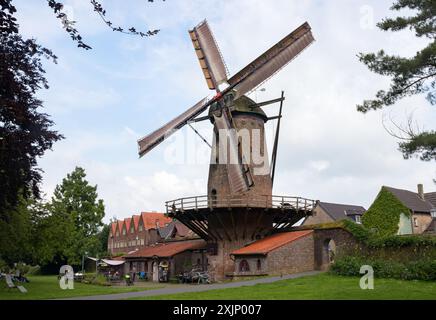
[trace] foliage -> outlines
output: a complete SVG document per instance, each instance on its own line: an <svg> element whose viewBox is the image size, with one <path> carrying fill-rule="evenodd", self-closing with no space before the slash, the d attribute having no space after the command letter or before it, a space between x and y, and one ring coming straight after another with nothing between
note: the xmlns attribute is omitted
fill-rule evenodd
<svg viewBox="0 0 436 320"><path fill-rule="evenodd" d="M16 207L8 209L3 215L6 219L0 219L0 258L11 267L15 262L22 261L29 262L33 253L32 242L32 233L31 214L28 209L27 201L21 196L18 204Z"/></svg>
<svg viewBox="0 0 436 320"><path fill-rule="evenodd" d="M107 245L110 231L110 224L104 224L97 236L99 245L98 252L97 252L99 256L108 256L108 249Z"/></svg>
<svg viewBox="0 0 436 320"><path fill-rule="evenodd" d="M331 267L330 271L334 274L348 276L360 276L360 269L362 265L369 265L373 267L375 277L380 278L392 278L406 280L417 280L436 281L436 260L430 259L422 259L414 261L403 261L401 262L393 260L379 259L370 257L356 256L345 256L337 259Z"/></svg>
<svg viewBox="0 0 436 320"><path fill-rule="evenodd" d="M374 100L365 100L363 104L358 106L358 111L363 112L380 109L394 104L402 98L418 94L427 94L427 99L432 105L436 105L436 25L435 21L436 11L434 0L397 0L390 9L396 11L408 9L414 12L414 16L405 17L387 18L378 24L379 28L385 31L398 31L406 29L412 30L417 37L424 37L430 40L427 46L410 58L401 57L396 55L388 55L382 50L377 53L359 54L359 59L372 71L381 75L391 77L392 81L388 91L382 90L378 91ZM419 133L407 132L406 141L399 144L405 158L409 158L414 154L421 155L421 160L436 160L436 131L428 131Z"/></svg>
<svg viewBox="0 0 436 320"><path fill-rule="evenodd" d="M56 18L60 19L66 32L68 33L73 41L77 42L78 47L87 50L92 49L90 46L83 42L83 39L79 32L75 27L76 21L70 20L66 13L62 11L64 6L62 2L60 2L53 0L47 0L48 5L53 11L56 17ZM103 7L98 1L94 0L89 0L94 12L96 12L105 24L113 31L122 33L132 35L143 37L150 37L156 35L160 30L137 31L135 27L125 28L118 26L114 26L113 23L106 18L106 11ZM148 2L154 2L154 0L148 0Z"/></svg>
<svg viewBox="0 0 436 320"><path fill-rule="evenodd" d="M79 265L85 252L96 254L100 249L100 245L98 237L100 229L103 225L102 220L104 216L104 207L103 200L98 199L97 186L91 186L85 178L86 176L84 168L76 167L73 172L63 179L62 184L56 186L50 206L50 210L52 214L52 218L65 230L62 249L60 253L66 258L69 264Z"/></svg>
<svg viewBox="0 0 436 320"><path fill-rule="evenodd" d="M19 33L18 25L13 15L16 11L10 0L0 0L0 103L0 184L3 190L0 194L0 219L7 223L9 218L5 214L8 206L16 206L20 195L26 199L32 196L39 197L39 184L41 180L41 169L37 168L37 159L43 155L45 151L51 149L54 142L63 139L61 135L50 129L53 125L47 114L42 113L38 110L43 106L41 101L35 96L41 88L48 88L41 62L42 58L51 59L56 63L56 56L49 50L39 45L32 39L23 39Z"/></svg>
<svg viewBox="0 0 436 320"><path fill-rule="evenodd" d="M383 186L374 202L362 218L362 222L365 227L370 230L374 230L379 236L388 236L397 234L401 212L407 216L410 216L410 212L408 208L403 205L395 196L384 187Z"/></svg>

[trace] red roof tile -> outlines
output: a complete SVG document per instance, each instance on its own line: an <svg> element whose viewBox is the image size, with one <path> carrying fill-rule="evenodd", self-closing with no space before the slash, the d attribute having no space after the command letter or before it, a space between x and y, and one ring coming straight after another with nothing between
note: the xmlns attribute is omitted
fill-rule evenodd
<svg viewBox="0 0 436 320"><path fill-rule="evenodd" d="M162 213L152 212L142 212L141 215L143 221L144 227L144 229L148 230L149 229L156 229L156 222L159 221L159 225L160 227L164 227L164 226L172 221L172 219L167 217Z"/></svg>
<svg viewBox="0 0 436 320"><path fill-rule="evenodd" d="M111 225L111 229L113 237L116 233L117 223L117 222L112 222Z"/></svg>
<svg viewBox="0 0 436 320"><path fill-rule="evenodd" d="M188 250L202 249L206 248L206 242L203 240L193 240L189 241L184 241L161 243L157 244L153 246L146 247L135 252L131 254L124 256L126 258L149 258L157 256L162 258L165 257L170 257Z"/></svg>
<svg viewBox="0 0 436 320"><path fill-rule="evenodd" d="M125 218L124 220L126 227L127 232L130 232L130 227L132 219L133 218Z"/></svg>
<svg viewBox="0 0 436 320"><path fill-rule="evenodd" d="M124 221L120 220L117 221L118 225L118 229L120 234L122 234L123 227L124 223Z"/></svg>
<svg viewBox="0 0 436 320"><path fill-rule="evenodd" d="M265 255L274 250L280 247L312 233L313 233L313 230L305 230L303 231L296 231L292 232L278 233L257 241L244 247L234 251L230 254L237 255L243 255L260 254Z"/></svg>
<svg viewBox="0 0 436 320"><path fill-rule="evenodd" d="M139 215L135 215L133 216L134 226L135 230L139 230L138 229L140 218L140 216Z"/></svg>

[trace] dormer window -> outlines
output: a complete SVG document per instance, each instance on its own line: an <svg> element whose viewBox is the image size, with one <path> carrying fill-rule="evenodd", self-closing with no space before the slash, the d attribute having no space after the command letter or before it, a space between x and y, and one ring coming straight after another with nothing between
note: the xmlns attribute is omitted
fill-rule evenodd
<svg viewBox="0 0 436 320"><path fill-rule="evenodd" d="M134 232L134 227L132 226L130 231L132 235Z"/></svg>
<svg viewBox="0 0 436 320"><path fill-rule="evenodd" d="M119 235L119 231L117 231L116 234L117 238Z"/></svg>
<svg viewBox="0 0 436 320"><path fill-rule="evenodd" d="M361 216L360 215L356 215L355 218L355 220L357 224L361 224L362 223L361 220Z"/></svg>
<svg viewBox="0 0 436 320"><path fill-rule="evenodd" d="M140 222L139 226L138 230L139 228L139 232L142 232L143 230L143 226Z"/></svg>
<svg viewBox="0 0 436 320"><path fill-rule="evenodd" d="M124 235L126 235L126 229L124 227L122 233Z"/></svg>

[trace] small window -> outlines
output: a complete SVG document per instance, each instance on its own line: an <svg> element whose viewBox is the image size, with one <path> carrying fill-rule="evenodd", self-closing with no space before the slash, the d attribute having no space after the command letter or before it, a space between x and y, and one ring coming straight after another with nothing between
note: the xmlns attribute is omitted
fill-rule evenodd
<svg viewBox="0 0 436 320"><path fill-rule="evenodd" d="M119 237L119 231L116 232L116 237Z"/></svg>
<svg viewBox="0 0 436 320"><path fill-rule="evenodd" d="M240 263L239 268L240 272L249 272L250 270L249 265L247 261L248 260L242 260Z"/></svg>
<svg viewBox="0 0 436 320"><path fill-rule="evenodd" d="M122 233L124 235L126 235L126 229L124 227Z"/></svg>
<svg viewBox="0 0 436 320"><path fill-rule="evenodd" d="M436 218L436 209L433 209L431 212L431 214L432 218Z"/></svg>
<svg viewBox="0 0 436 320"><path fill-rule="evenodd" d="M356 215L355 218L355 220L357 224L361 224L361 216L360 215Z"/></svg>
<svg viewBox="0 0 436 320"><path fill-rule="evenodd" d="M141 223L139 226L139 231L142 232L143 230L143 226Z"/></svg>
<svg viewBox="0 0 436 320"><path fill-rule="evenodd" d="M419 227L419 223L418 218L414 218L413 221L414 221L414 225L415 227Z"/></svg>
<svg viewBox="0 0 436 320"><path fill-rule="evenodd" d="M132 226L130 231L132 235L134 232L134 227Z"/></svg>

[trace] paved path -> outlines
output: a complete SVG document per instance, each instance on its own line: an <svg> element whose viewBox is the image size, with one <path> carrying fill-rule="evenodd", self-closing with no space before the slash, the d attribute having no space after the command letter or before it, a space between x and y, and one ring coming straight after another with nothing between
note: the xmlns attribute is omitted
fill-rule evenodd
<svg viewBox="0 0 436 320"><path fill-rule="evenodd" d="M173 294L195 292L200 292L212 290L231 288L246 286L251 286L262 283L270 283L283 280L292 279L313 275L320 273L319 271L308 272L295 274L282 276L262 278L246 281L232 282L220 284L198 285L157 289L137 292L129 292L116 294L81 297L70 298L64 300L116 300L140 297L148 297L153 296Z"/></svg>

